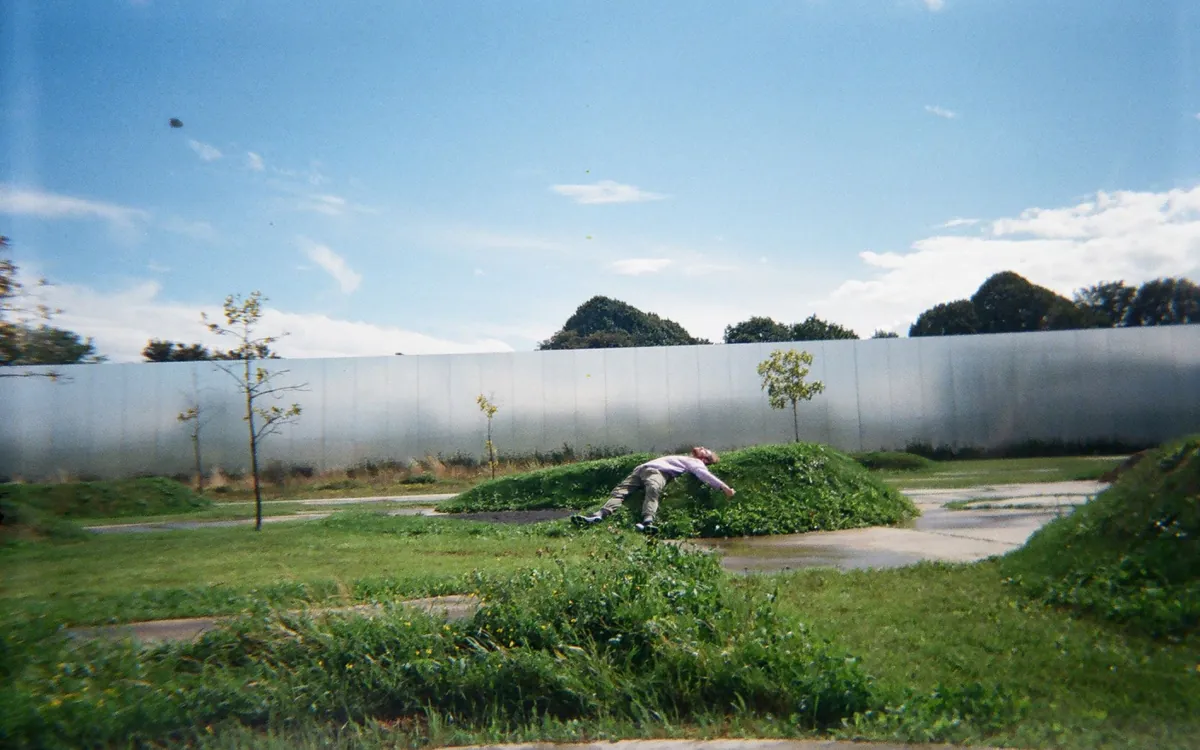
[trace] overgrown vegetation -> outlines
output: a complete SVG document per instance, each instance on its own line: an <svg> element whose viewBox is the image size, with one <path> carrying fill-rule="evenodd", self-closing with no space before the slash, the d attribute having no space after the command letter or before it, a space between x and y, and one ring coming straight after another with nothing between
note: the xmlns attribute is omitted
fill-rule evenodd
<svg viewBox="0 0 1200 750"><path fill-rule="evenodd" d="M760 446L727 453L711 470L738 491L730 500L687 474L669 484L661 499L660 528L664 537L708 537L777 534L840 529L895 523L918 515L914 505L846 455L822 445L801 443L788 445ZM484 482L437 507L442 512L459 512L559 508L583 509L599 502L639 464L653 457L649 453L559 467ZM640 495L635 495L613 521L624 523L631 502L640 509Z"/></svg>
<svg viewBox="0 0 1200 750"><path fill-rule="evenodd" d="M1149 454L1108 489L1071 514L1051 522L1034 534L1023 548L1006 557L1005 567L1013 584L1048 603L1068 606L1156 636L1183 636L1200 626L1200 435L1167 444Z"/></svg>
<svg viewBox="0 0 1200 750"><path fill-rule="evenodd" d="M18 503L4 497L0 497L0 547L16 543L50 541L56 542L85 540L89 534L78 525L66 519L54 516L24 504Z"/></svg>
<svg viewBox="0 0 1200 750"><path fill-rule="evenodd" d="M198 495L185 485L170 479L155 477L103 481L37 484L8 483L0 485L0 499L18 505L27 506L47 515L63 518L111 518L186 513L211 508L212 501Z"/></svg>
<svg viewBox="0 0 1200 750"><path fill-rule="evenodd" d="M70 647L65 637L31 625L6 633L0 655L0 733L11 747L51 748L178 739L228 727L316 719L337 722L439 715L461 727L522 726L548 718L559 721L614 719L678 724L708 714L771 716L799 728L830 727L872 705L872 681L852 657L815 638L795 618L782 616L771 597L748 597L730 587L713 557L623 538L607 544L586 566L549 565L500 579L477 575L474 581L484 607L468 622L450 623L402 609L374 618L273 615L261 610L193 644L165 646L141 654L129 646L96 642Z"/></svg>

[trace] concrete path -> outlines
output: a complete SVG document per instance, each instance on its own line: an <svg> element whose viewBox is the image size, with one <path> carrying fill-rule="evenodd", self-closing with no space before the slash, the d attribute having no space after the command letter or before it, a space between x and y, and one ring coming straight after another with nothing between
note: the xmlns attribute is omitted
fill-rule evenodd
<svg viewBox="0 0 1200 750"><path fill-rule="evenodd" d="M968 750L965 746L941 744L901 744L886 742L861 742L813 740L723 739L719 740L632 740L585 743L538 743L447 746L439 750L684 750L914 750L918 748L925 750ZM998 750L1000 749L974 745L969 750Z"/></svg>
<svg viewBox="0 0 1200 750"><path fill-rule="evenodd" d="M305 505L336 505L385 502L400 503L432 504L455 497L456 493L444 493L442 494L423 494L380 496L319 498L302 500L282 499L262 501L264 506L276 503L297 503ZM230 501L217 502L213 504L222 506L235 505L254 505L254 500Z"/></svg>
<svg viewBox="0 0 1200 750"><path fill-rule="evenodd" d="M131 639L144 644L151 644L173 641L194 640L204 633L215 629L229 617L203 617L137 622L108 626L68 628L67 633L75 638L116 640ZM441 615L452 621L471 618L479 606L477 598L471 595L449 595L396 602L401 606ZM321 608L305 610L290 610L289 614L308 614L317 616L335 614L354 614L368 618L386 610L376 605L355 605L339 608Z"/></svg>
<svg viewBox="0 0 1200 750"><path fill-rule="evenodd" d="M814 567L834 567L842 570L903 567L923 561L972 562L1005 554L1023 545L1036 530L1102 491L1107 485L1095 482L1066 482L1046 484L1012 485L946 490L913 490L905 492L923 513L920 517L904 525L788 535L726 539L687 540L686 544L722 554L722 567L735 572L771 572ZM943 507L948 502L982 499L989 505L1035 505L1044 507L1026 508L989 507L982 509L949 510Z"/></svg>

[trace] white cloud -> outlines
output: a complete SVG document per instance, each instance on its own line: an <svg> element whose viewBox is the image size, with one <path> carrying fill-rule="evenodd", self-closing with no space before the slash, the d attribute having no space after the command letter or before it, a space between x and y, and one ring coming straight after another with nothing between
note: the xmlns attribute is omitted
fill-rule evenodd
<svg viewBox="0 0 1200 750"><path fill-rule="evenodd" d="M480 268L475 268L473 272L475 276L481 276L485 275L485 272Z"/></svg>
<svg viewBox="0 0 1200 750"><path fill-rule="evenodd" d="M302 239L301 244L307 257L330 275L333 279L337 281L342 292L348 294L354 292L361 283L362 276L350 268L343 257L331 250L328 246Z"/></svg>
<svg viewBox="0 0 1200 750"><path fill-rule="evenodd" d="M247 167L253 171L263 172L265 168L263 157L255 152L247 152Z"/></svg>
<svg viewBox="0 0 1200 750"><path fill-rule="evenodd" d="M115 204L72 197L38 190L0 184L0 213L33 216L44 218L100 218L122 226L129 226L137 219L148 219L150 214L146 211Z"/></svg>
<svg viewBox="0 0 1200 750"><path fill-rule="evenodd" d="M353 203L340 196L331 194L316 194L303 197L297 203L295 207L299 210L322 214L335 217L343 216L349 212L366 213L375 213L373 209Z"/></svg>
<svg viewBox="0 0 1200 750"><path fill-rule="evenodd" d="M942 107L934 105L926 105L924 110L936 116L946 119L954 119L958 117L958 113Z"/></svg>
<svg viewBox="0 0 1200 750"><path fill-rule="evenodd" d="M942 228L954 228L966 226L972 226L978 224L981 220L974 218L954 218L941 225Z"/></svg>
<svg viewBox="0 0 1200 750"><path fill-rule="evenodd" d="M970 296L988 276L1008 269L1070 298L1076 289L1103 281L1122 280L1135 285L1160 276L1200 277L1200 187L1159 192L1101 192L1078 205L1052 209L1031 208L1014 218L1002 218L986 223L983 236L935 235L912 244L910 252L863 252L859 256L873 273L868 278L845 281L831 294L814 305L820 314L867 335L876 328L906 327L923 311L936 304Z"/></svg>
<svg viewBox="0 0 1200 750"><path fill-rule="evenodd" d="M924 3L927 9L934 12L938 11L944 8L945 4L945 0L923 0Z"/></svg>
<svg viewBox="0 0 1200 750"><path fill-rule="evenodd" d="M552 186L552 190L557 193L573 199L577 204L602 204L642 202L666 199L665 195L644 191L634 186L622 184L609 180L604 180L591 184L561 184Z"/></svg>
<svg viewBox="0 0 1200 750"><path fill-rule="evenodd" d="M204 162L213 161L222 158L222 152L214 146L191 139L190 138L188 145Z"/></svg>
<svg viewBox="0 0 1200 750"><path fill-rule="evenodd" d="M143 281L119 290L101 290L79 285L55 285L43 290L44 301L65 311L55 319L56 324L87 337L94 336L98 351L115 363L141 361L141 351L151 338L201 343L210 348L230 348L231 340L207 332L200 319L200 312L206 312L212 320L222 320L220 304L190 305L160 299L161 285L153 281ZM370 356L389 356L400 350L411 355L513 351L512 346L493 338L449 340L395 327L333 318L324 315L281 311L269 306L269 300L264 310L260 331L267 335L291 333L271 347L287 358Z"/></svg>
<svg viewBox="0 0 1200 750"><path fill-rule="evenodd" d="M636 258L619 260L612 263L610 267L616 274L635 276L656 273L671 265L672 260L667 258Z"/></svg>

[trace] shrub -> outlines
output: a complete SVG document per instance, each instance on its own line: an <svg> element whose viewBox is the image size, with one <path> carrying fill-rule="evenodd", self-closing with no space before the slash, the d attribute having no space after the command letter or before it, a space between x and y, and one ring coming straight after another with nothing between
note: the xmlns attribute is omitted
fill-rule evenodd
<svg viewBox="0 0 1200 750"><path fill-rule="evenodd" d="M785 445L754 447L727 453L712 471L738 492L731 500L687 474L668 485L661 501L660 526L667 537L764 535L851 528L897 522L917 516L918 510L907 498L884 484L847 455L821 445L800 443ZM652 455L637 454L620 458L574 464L486 481L437 507L444 512L590 507L602 501L616 484ZM641 494L637 493L627 501L624 512L640 512Z"/></svg>
<svg viewBox="0 0 1200 750"><path fill-rule="evenodd" d="M401 482L401 484L432 484L437 482L437 478L435 476L428 474L417 474L405 478Z"/></svg>
<svg viewBox="0 0 1200 750"><path fill-rule="evenodd" d="M937 465L933 460L913 453L890 451L873 451L853 454L853 458L864 467L874 470L903 471L917 471L929 469Z"/></svg>
<svg viewBox="0 0 1200 750"><path fill-rule="evenodd" d="M1006 556L1003 564L1009 583L1048 603L1067 606L1123 624L1156 637L1182 636L1197 629L1200 616L1200 436L1189 437L1154 450L1090 502L1039 529L1022 548Z"/></svg>
<svg viewBox="0 0 1200 750"><path fill-rule="evenodd" d="M0 499L27 506L48 515L66 518L118 517L193 512L209 507L213 502L197 494L184 484L165 478L139 478L134 479L53 484L17 484L0 486Z"/></svg>
<svg viewBox="0 0 1200 750"><path fill-rule="evenodd" d="M223 725L305 720L338 723L438 715L464 729L527 727L543 719L686 723L702 716L774 717L804 728L830 728L875 705L873 684L856 660L811 636L804 625L777 611L773 597L740 592L728 583L712 556L622 537L604 543L586 567L556 563L496 581L479 574L473 579L484 605L470 621L448 624L426 614L397 608L374 617L250 614L192 643L161 646L141 654L129 645L93 642L71 646L61 634L32 632L0 642L0 665L8 677L0 688L0 734L14 747L66 747L161 743Z"/></svg>
<svg viewBox="0 0 1200 750"><path fill-rule="evenodd" d="M48 541L65 542L86 540L90 537L89 533L73 522L52 516L30 506L0 497L0 545L23 541Z"/></svg>

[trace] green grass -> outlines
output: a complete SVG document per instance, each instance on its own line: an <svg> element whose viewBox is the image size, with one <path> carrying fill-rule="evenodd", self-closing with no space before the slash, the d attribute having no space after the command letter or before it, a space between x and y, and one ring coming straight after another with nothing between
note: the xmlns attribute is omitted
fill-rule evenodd
<svg viewBox="0 0 1200 750"><path fill-rule="evenodd" d="M1015 585L1048 602L1075 607L1082 611L1122 623L1155 636L1184 636L1200 627L1200 435L1159 447L1092 501L1037 531L1022 549L1009 556L1004 569Z"/></svg>
<svg viewBox="0 0 1200 750"><path fill-rule="evenodd" d="M875 473L891 486L901 489L953 489L1005 484L1059 482L1064 481L1098 481L1103 473L1120 464L1122 459L1118 457L1075 456L1048 458L1013 458L941 461L935 462L933 467L925 470L882 470Z"/></svg>
<svg viewBox="0 0 1200 750"><path fill-rule="evenodd" d="M88 522L86 526L94 526L191 521L201 522L208 521L248 520L255 519L254 503L233 503L217 503L207 509L191 513L124 517L117 519L101 519ZM305 504L300 501L272 501L263 505L263 518L290 516L313 513L327 513L358 509L382 512L403 508L414 509L432 507L421 503L405 502L374 501L359 503L319 504Z"/></svg>
<svg viewBox="0 0 1200 750"><path fill-rule="evenodd" d="M171 513L188 513L211 507L212 501L198 495L181 483L166 478L153 477L121 480L43 484L24 484L14 483L0 484L0 499L16 504L28 506L46 514L63 518L78 519L106 517L108 518Z"/></svg>
<svg viewBox="0 0 1200 750"><path fill-rule="evenodd" d="M532 563L548 550L560 548L564 525L508 526L420 517L389 517L350 510L321 520L265 526L261 532L241 527L96 536L83 543L53 545L33 544L0 550L0 609L21 616L42 616L54 622L82 624L232 613L256 601L369 601L374 595L456 593L463 591L457 579L479 566L502 573ZM560 552L570 559L587 554L587 541Z"/></svg>
<svg viewBox="0 0 1200 750"><path fill-rule="evenodd" d="M843 529L895 523L915 517L919 513L912 503L845 454L820 444L799 443L760 446L727 453L711 470L738 493L731 500L688 474L669 483L661 499L659 523L664 538L749 536ZM487 481L436 507L443 512L539 508L582 508L599 504L617 484L649 456L641 455L581 463ZM614 521L626 524L640 512L641 493L634 493Z"/></svg>
<svg viewBox="0 0 1200 750"><path fill-rule="evenodd" d="M852 454L852 458L865 467L873 470L906 471L932 470L936 465L934 461L926 457L910 453L894 451L871 451Z"/></svg>
<svg viewBox="0 0 1200 750"><path fill-rule="evenodd" d="M924 564L900 570L839 573L825 570L782 574L772 579L750 578L740 584L752 589L778 591L780 606L861 658L865 669L878 679L881 691L892 694L891 704L899 706L906 690L928 693L940 685L966 687L1029 699L1026 713L1017 723L990 733L948 727L938 741L980 741L1024 747L1088 748L1191 748L1200 740L1200 640L1170 646L1038 603L1028 603L1002 581L1004 575L997 561L968 565ZM917 706L911 705L908 719L896 711L887 724L861 733L875 739L929 740Z"/></svg>

